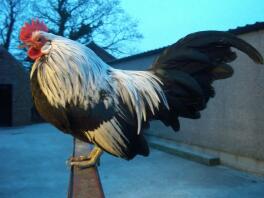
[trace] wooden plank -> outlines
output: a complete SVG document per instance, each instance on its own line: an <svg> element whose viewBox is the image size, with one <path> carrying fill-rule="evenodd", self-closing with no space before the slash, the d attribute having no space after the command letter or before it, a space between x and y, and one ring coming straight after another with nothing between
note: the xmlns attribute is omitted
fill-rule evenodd
<svg viewBox="0 0 264 198"><path fill-rule="evenodd" d="M104 195L97 168L98 167L93 167L89 168L81 169L77 167L73 166L71 169L70 181L69 185L68 198L104 198ZM92 147L92 146L88 144L77 139L74 139L74 147L73 156L77 157L82 155L85 156L91 151Z"/></svg>

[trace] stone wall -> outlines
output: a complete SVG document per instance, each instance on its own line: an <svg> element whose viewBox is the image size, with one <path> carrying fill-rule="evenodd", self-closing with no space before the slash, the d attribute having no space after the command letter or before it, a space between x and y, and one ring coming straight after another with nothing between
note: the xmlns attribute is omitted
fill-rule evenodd
<svg viewBox="0 0 264 198"><path fill-rule="evenodd" d="M21 64L4 49L0 46L0 84L11 84L12 86L12 125L14 126L27 124L31 123L31 109L32 105L28 74L24 71Z"/></svg>

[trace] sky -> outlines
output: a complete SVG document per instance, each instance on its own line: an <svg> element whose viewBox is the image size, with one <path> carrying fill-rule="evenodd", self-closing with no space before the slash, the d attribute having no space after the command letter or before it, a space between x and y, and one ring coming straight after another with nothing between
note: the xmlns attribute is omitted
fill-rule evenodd
<svg viewBox="0 0 264 198"><path fill-rule="evenodd" d="M138 52L146 51L166 46L172 44L182 37L192 32L204 30L227 30L231 28L235 28L239 26L243 26L247 24L252 24L258 21L260 22L264 22L264 0L121 0L121 5L127 13L138 21L139 31L143 34L144 38L139 42L136 45Z"/></svg>

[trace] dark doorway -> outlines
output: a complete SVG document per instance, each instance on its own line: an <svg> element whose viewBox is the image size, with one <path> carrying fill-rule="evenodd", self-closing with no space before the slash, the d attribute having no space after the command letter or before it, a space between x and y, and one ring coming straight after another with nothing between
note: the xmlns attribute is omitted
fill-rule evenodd
<svg viewBox="0 0 264 198"><path fill-rule="evenodd" d="M0 85L0 126L11 126L12 124L12 85L6 84L5 85L1 84Z"/></svg>

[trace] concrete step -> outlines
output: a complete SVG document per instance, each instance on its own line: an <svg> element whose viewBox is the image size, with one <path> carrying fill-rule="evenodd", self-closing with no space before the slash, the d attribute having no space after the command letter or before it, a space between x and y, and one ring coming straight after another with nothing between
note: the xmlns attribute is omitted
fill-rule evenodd
<svg viewBox="0 0 264 198"><path fill-rule="evenodd" d="M151 136L147 136L148 141L150 146L154 148L171 154L190 160L203 164L210 166L213 166L220 165L220 161L219 157L204 153L194 150L191 148L182 144L179 144L171 140L168 140L161 138Z"/></svg>

